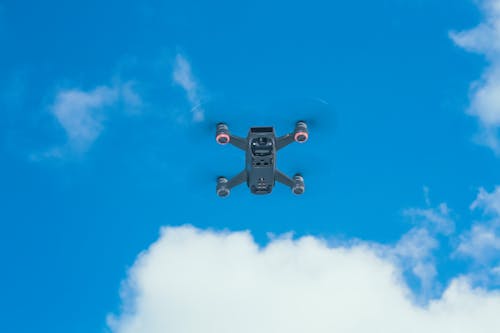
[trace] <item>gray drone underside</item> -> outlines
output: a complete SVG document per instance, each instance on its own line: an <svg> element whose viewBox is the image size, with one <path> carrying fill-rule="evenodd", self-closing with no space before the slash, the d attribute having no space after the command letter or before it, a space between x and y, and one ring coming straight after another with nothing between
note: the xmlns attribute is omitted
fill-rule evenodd
<svg viewBox="0 0 500 333"><path fill-rule="evenodd" d="M303 143L307 141L308 137L308 133L307 124L303 121L298 121L293 132L277 138L273 127L251 127L246 138L236 136L230 133L228 126L224 123L217 124L216 129L216 142L222 145L230 144L246 152L246 165L244 170L229 180L224 177L217 178L216 191L217 195L221 197L227 197L232 188L246 182L250 190L254 194L268 194L272 192L275 182L279 182L291 188L292 192L299 195L304 193L305 189L304 178L299 174L295 174L292 179L280 171L276 167L276 155L277 151L293 142Z"/></svg>

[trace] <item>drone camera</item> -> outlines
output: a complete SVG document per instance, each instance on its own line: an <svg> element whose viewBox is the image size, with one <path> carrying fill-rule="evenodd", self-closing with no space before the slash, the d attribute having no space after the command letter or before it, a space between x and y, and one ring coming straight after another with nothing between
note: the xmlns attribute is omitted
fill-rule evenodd
<svg viewBox="0 0 500 333"><path fill-rule="evenodd" d="M227 178L223 177L219 177L217 180L216 192L219 197L225 197L229 196L230 192L230 190L227 186L228 181Z"/></svg>
<svg viewBox="0 0 500 333"><path fill-rule="evenodd" d="M304 180L302 176L298 174L296 174L293 178L293 179L295 183L292 189L293 193L297 195L300 195L304 193L305 191L305 187Z"/></svg>
<svg viewBox="0 0 500 333"><path fill-rule="evenodd" d="M298 121L295 127L294 140L299 143L303 143L307 141L308 139L308 133L307 124L303 121Z"/></svg>
<svg viewBox="0 0 500 333"><path fill-rule="evenodd" d="M216 140L218 144L224 145L230 142L230 137L229 130L227 124L223 123L219 123L216 127Z"/></svg>

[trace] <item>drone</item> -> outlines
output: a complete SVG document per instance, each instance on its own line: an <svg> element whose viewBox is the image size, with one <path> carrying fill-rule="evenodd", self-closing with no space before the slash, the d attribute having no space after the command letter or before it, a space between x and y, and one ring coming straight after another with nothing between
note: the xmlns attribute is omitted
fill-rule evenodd
<svg viewBox="0 0 500 333"><path fill-rule="evenodd" d="M293 132L292 132L277 138L274 127L251 127L246 138L237 136L230 133L227 123L218 123L216 126L216 133L215 138L217 143L221 145L231 144L236 147L246 152L246 165L244 170L229 180L224 177L217 177L216 192L219 197L227 197L230 193L231 189L245 182L253 194L259 195L270 194L274 187L276 182L282 183L290 188L294 194L299 195L303 194L305 190L304 178L298 173L291 178L276 168L276 155L277 151L294 142L301 143L305 143L309 137L307 125L305 121L297 121Z"/></svg>

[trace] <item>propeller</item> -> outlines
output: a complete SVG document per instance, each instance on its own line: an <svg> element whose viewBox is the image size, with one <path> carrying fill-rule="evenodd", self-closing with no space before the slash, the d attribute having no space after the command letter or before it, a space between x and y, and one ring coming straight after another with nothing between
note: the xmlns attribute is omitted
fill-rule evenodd
<svg viewBox="0 0 500 333"><path fill-rule="evenodd" d="M193 117L189 125L190 135L197 140L215 135L216 124L223 122L227 124L231 133L245 138L250 127L261 126L275 126L278 136L294 131L296 121L305 121L311 134L317 136L331 135L336 129L336 115L330 103L319 98L292 98L294 99L272 101L263 105L223 100L214 100L196 105L191 112Z"/></svg>
<svg viewBox="0 0 500 333"><path fill-rule="evenodd" d="M278 120L275 125L279 136L284 132L288 132L295 127L296 121L304 121L307 125L309 133L310 139L319 138L323 139L332 137L335 131L337 124L337 119L336 114L331 104L319 98L296 98L282 102L278 102L271 107L273 112L284 115L279 118L284 118L284 120Z"/></svg>
<svg viewBox="0 0 500 333"><path fill-rule="evenodd" d="M229 127L230 132L235 135L246 137L249 128L254 125L251 119L256 118L256 115L253 108L239 105L236 103L218 100L202 103L195 107L195 111L193 111L193 120L190 124L188 129L190 137L194 138L195 141L202 140L207 140L214 141L215 137L215 132L217 124L221 123L226 123ZM196 114L201 116L197 119Z"/></svg>

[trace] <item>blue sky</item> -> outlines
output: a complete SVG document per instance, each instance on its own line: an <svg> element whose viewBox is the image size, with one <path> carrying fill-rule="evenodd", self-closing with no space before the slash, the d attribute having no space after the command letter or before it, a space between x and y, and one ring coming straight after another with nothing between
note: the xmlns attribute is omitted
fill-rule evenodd
<svg viewBox="0 0 500 333"><path fill-rule="evenodd" d="M0 239L1 267L0 328L1 332L115 332L158 331L189 332L169 325L152 328L141 291L155 287L136 277L151 274L170 277L189 273L158 249L179 243L177 259L197 267L201 257L185 254L205 243L201 235L209 235L216 245L232 235L243 244L263 248L284 241L283 254L308 253L301 240L305 235L322 242L321 251L343 250L361 249L371 255L351 260L367 268L378 260L403 278L393 288L410 289L407 306L415 308L442 301L460 276L470 288L481 288L490 301L498 302L500 281L500 190L498 130L500 123L500 8L499 0L310 2L304 3L253 1L245 4L231 2L99 1L52 1L25 3L0 0ZM266 116L282 135L314 100L326 101L328 110L335 115L311 132L311 141L304 145L293 145L280 152L278 166L289 174L303 171L308 192L299 198L279 184L271 196L253 197L245 186L237 187L225 201L215 197L214 176L236 174L243 166L243 154L232 147L218 147L207 128L209 121L230 119L237 134L245 135L249 115ZM237 261L256 274L260 270L249 264L256 258L244 255ZM165 315L177 316L167 310L180 305L163 297ZM171 267L179 269L150 274L149 267ZM174 280L165 279L165 286L184 291ZM225 253L207 251L216 263ZM146 324L134 326L125 318L145 320ZM472 292L480 307L488 302ZM298 266L297 271L308 276L308 267ZM201 294L193 303L210 302ZM305 291L315 283L304 278ZM136 260L141 251L149 264ZM193 107L199 114L207 120L194 119ZM198 310L188 308L184 314L189 317ZM318 260L319 266L329 267L330 263ZM275 276L283 276L278 263ZM267 279L263 289L274 287ZM220 284L224 275L214 277Z"/></svg>

